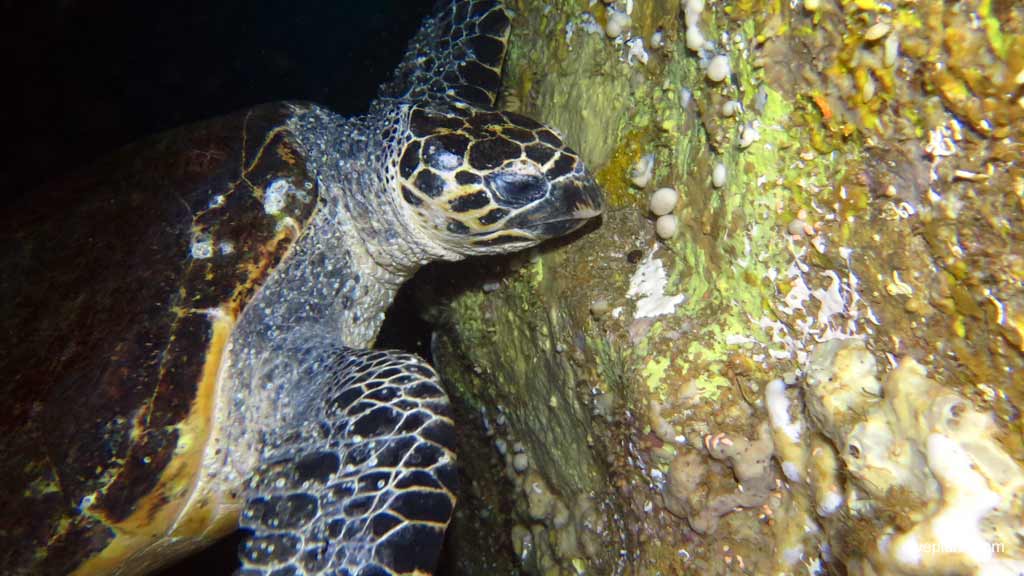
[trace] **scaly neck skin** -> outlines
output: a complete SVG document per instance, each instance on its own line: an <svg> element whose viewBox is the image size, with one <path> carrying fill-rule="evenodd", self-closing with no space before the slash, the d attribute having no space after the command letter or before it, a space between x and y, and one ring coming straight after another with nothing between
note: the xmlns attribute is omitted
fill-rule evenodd
<svg viewBox="0 0 1024 576"><path fill-rule="evenodd" d="M395 169L403 143L398 135L405 132L409 106L400 102L385 99L374 102L369 116L346 118L315 106L298 115L293 122L297 133L309 152L308 158L325 191L324 198L346 215L374 264L398 280L398 285L425 264L436 260L458 260L462 257L426 237L414 223L415 218L410 207L399 199Z"/></svg>
<svg viewBox="0 0 1024 576"><path fill-rule="evenodd" d="M385 140L388 123L402 116L398 106L391 116L374 114L379 120L345 118L315 106L297 105L289 127L304 148L311 173L316 175L320 191L319 206L288 254L244 311L232 335L220 392L214 447L223 449L211 464L226 483L237 485L250 473L269 439L308 420L325 401L316 381L323 351L330 345L371 346L399 286L427 261L456 258L415 231L395 194L387 190L395 178L390 174L396 143Z"/></svg>
<svg viewBox="0 0 1024 576"><path fill-rule="evenodd" d="M244 323L258 328L264 340L259 346L262 350L289 348L290 332L304 333L357 347L369 346L375 337L384 313L399 286L427 261L433 259L430 254L418 254L418 241L405 232L402 218L391 202L393 195L386 188L382 135L383 127L370 126L366 119L349 119L315 106L297 106L289 127L304 149L310 173L316 176L320 197L316 211L293 246L288 256L273 273L245 312Z"/></svg>

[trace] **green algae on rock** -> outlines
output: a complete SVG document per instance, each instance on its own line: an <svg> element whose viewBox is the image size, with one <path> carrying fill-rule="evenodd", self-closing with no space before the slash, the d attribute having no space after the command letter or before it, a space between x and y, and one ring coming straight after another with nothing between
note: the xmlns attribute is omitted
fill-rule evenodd
<svg viewBox="0 0 1024 576"><path fill-rule="evenodd" d="M522 444L533 477L568 510L572 519L534 518L522 487L511 499L510 524L531 541L529 571L548 574L750 574L841 571L852 574L982 573L984 567L1015 568L1022 561L1019 499L996 484L1016 478L1024 457L1024 171L1024 7L1018 3L829 1L712 3L641 0L606 2L519 0L510 51L506 104L557 126L595 169L612 207L601 227L574 241L536 253L536 262L506 273L497 291L467 290L452 300L437 340L452 393L475 406L503 405L506 424L501 436ZM722 439L756 442L770 422L774 460L759 503L721 514L713 530L693 530L708 502L724 501L748 488L732 461L714 457ZM896 433L891 412L914 389L934 403L949 398L974 435L970 441L947 429ZM983 529L962 534L990 544L991 558L955 553L936 534L937 518L965 517L964 485L997 495L972 510ZM675 236L659 241L648 209L649 193L665 186L679 191ZM922 463L911 475L882 456L894 436ZM716 83L705 77L715 55L727 56L731 75ZM629 16L629 25L614 39L606 31L609 7ZM653 154L650 180L636 187L630 168ZM949 450L951 469L927 467L929 451ZM592 544L569 546L560 526L570 526ZM838 361L861 376L827 382ZM698 50L687 48L688 25L702 35ZM648 62L627 57L642 38ZM630 290L654 277L659 293ZM870 467L851 461L850 438Z"/></svg>

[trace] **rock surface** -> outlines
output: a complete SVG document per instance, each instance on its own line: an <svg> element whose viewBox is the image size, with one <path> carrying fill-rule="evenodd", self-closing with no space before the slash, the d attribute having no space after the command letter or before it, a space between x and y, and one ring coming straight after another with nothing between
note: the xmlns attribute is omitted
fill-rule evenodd
<svg viewBox="0 0 1024 576"><path fill-rule="evenodd" d="M609 9L603 1L512 1L516 14L502 104L557 126L596 172L611 204L602 225L568 242L479 266L479 277L461 281L439 318L434 355L457 400L480 433L475 444L499 464L469 471L493 529L510 547L510 562L531 574L702 574L824 572L844 565L849 574L981 573L983 567L1020 570L1020 500L994 482L1019 478L1024 449L1020 411L1024 394L1024 6L974 0L955 4L863 1L780 3L753 1L718 3L636 0L610 3L631 22L615 39L605 33ZM993 543L988 557L941 549L937 525L952 517L975 519L977 543ZM648 190L678 189L677 233L667 241L656 237ZM722 454L722 439L750 444L773 439L774 459L754 472ZM908 428L907 409L937 427L957 425L935 414L944 398L973 433ZM694 527L707 504L746 493L747 483L756 495ZM656 155L647 191L634 186L630 170L647 154ZM728 55L730 77L708 82L705 69L716 54ZM691 22L705 38L699 50L688 50L684 31ZM629 42L658 34L659 48L645 40L646 65ZM887 454L886 442L904 442L906 462ZM784 414L793 427L761 434ZM513 464L517 442L529 465L520 472ZM717 164L729 174L719 188L711 182ZM864 465L856 465L849 449L855 440ZM948 467L932 466L939 453L949 453ZM989 498L968 503L967 488ZM837 371L857 377L828 381Z"/></svg>

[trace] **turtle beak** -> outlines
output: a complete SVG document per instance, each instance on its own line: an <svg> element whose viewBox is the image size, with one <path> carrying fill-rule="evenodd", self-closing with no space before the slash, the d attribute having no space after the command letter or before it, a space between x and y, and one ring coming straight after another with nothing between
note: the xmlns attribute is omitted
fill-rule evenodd
<svg viewBox="0 0 1024 576"><path fill-rule="evenodd" d="M584 179L575 179L558 188L556 193L565 197L574 207L572 214L572 218L585 221L600 215L603 210L603 196L600 188L588 174Z"/></svg>
<svg viewBox="0 0 1024 576"><path fill-rule="evenodd" d="M553 184L547 196L528 210L514 217L509 223L510 227L526 230L540 241L564 235L580 227L591 219L601 214L603 209L603 196L600 188L589 174L583 173L562 179Z"/></svg>

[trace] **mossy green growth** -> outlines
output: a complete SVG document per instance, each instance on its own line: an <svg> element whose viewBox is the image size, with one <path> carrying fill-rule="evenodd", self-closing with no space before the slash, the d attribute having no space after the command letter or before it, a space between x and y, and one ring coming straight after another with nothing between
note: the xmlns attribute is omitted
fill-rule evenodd
<svg viewBox="0 0 1024 576"><path fill-rule="evenodd" d="M530 436L518 438L528 447L529 456L543 469L558 469L553 484L583 491L598 489L602 474L591 453L578 447L586 444L586 430L577 424L591 419L588 407L582 404L575 393L576 383L581 377L557 350L563 349L568 341L567 328L571 321L560 307L546 304L555 301L552 292L561 289L538 279L543 278L544 260L555 256L539 256L537 262L521 270L517 279L494 292L468 291L451 303L451 314L458 319L458 339L451 342L460 356L469 360L479 374L479 378L457 378L453 383L456 393L474 405L492 410L500 405L514 428Z"/></svg>
<svg viewBox="0 0 1024 576"><path fill-rule="evenodd" d="M988 40L995 53L1001 58L1005 59L1007 56L1007 49L1006 40L1001 31L998 17L993 13L991 0L982 0L979 5L978 13L981 18Z"/></svg>
<svg viewBox="0 0 1024 576"><path fill-rule="evenodd" d="M1020 139L987 138L986 134L1009 134L1019 123L1018 90L986 85L986 77L1012 82L1023 63L1013 4L971 0L957 6L977 6L981 27L963 22L973 11L936 3L847 1L812 14L777 1L742 0L729 6L707 4L700 25L716 52L729 55L733 76L718 85L706 81L699 56L685 48L678 2L635 3L636 31L647 41L657 24L669 44L644 67L621 62L622 48L603 35L577 30L567 45L564 25L591 9L602 24L604 3L520 0L507 75L516 93L517 109L556 125L580 152L609 196L603 227L524 267L486 297L472 290L457 299L451 310L458 337L447 336L480 372L477 376L455 375L454 394L468 394L479 407L506 406L512 429L522 433L555 490L567 494L639 472L620 446L645 447L650 400L659 400L664 418L693 438L717 430L741 430L760 417L758 387L797 366L776 353L793 342L772 343L758 324L779 321L808 349L818 334L800 333L796 322L811 319L821 303L806 297L808 313L779 313L781 299L798 283L786 274L799 255L809 289L827 289L826 272L856 286L879 320L865 336L879 354L929 353L966 388L1021 373L1020 269L1012 231L1020 228ZM718 548L685 545L694 558L681 568L673 530L644 519L669 517L655 514L626 519L651 537L632 551L652 573L725 573ZM669 273L665 294L687 297L670 315L634 319L635 301L625 295L638 262L627 254L653 251ZM680 193L677 237L657 240L646 206L651 189L673 185ZM924 152L931 131L951 124L951 113L961 115L957 158L931 157ZM771 538L754 519L737 512L723 533L732 543L747 537L759 546ZM647 190L629 184L628 169L642 154L656 154L655 178ZM991 401L1010 415L1023 403L1019 386L1005 386ZM894 269L914 288L914 302L886 291ZM785 571L770 557L744 556L751 574ZM865 30L879 20L891 24L890 36L865 43ZM761 137L743 150L737 143L742 127L755 125ZM609 501L660 502L657 493L612 495ZM745 111L726 119L720 109L726 100L740 100ZM710 174L720 162L728 174L725 186L713 187ZM601 422L629 422L609 436L594 431ZM779 550L804 538L802 519L796 537L776 536ZM906 201L921 212L893 217L892 207ZM897 39L896 63L885 65L887 39ZM819 247L795 220L802 209ZM973 180L952 174L957 167L983 175ZM932 192L949 200L941 209L932 206ZM588 312L598 298L605 313ZM1019 418L1007 425L1020 438ZM985 61L1002 52L1007 62Z"/></svg>
<svg viewBox="0 0 1024 576"><path fill-rule="evenodd" d="M529 268L530 276L530 281L534 288L540 287L544 280L544 262L543 258L536 258Z"/></svg>
<svg viewBox="0 0 1024 576"><path fill-rule="evenodd" d="M610 159L629 123L630 87L627 74L623 73L624 64L608 57L609 49L602 36L581 32L575 33L569 45L565 43L565 27L571 17L579 17L574 8L566 3L562 8L520 13L514 33L526 29L552 40L538 43L535 39L512 40L507 58L505 85L516 92L520 111L530 114L562 131L568 143L577 150L591 166L602 166Z"/></svg>
<svg viewBox="0 0 1024 576"><path fill-rule="evenodd" d="M755 109L755 98L764 99L760 115L749 115L725 122L721 128L731 134L726 144L716 151L695 132L678 135L675 151L675 165L690 167L683 187L685 196L679 216L685 224L684 233L669 243L674 256L670 270L671 293L686 293L687 299L675 312L679 319L698 323L701 336L694 339L686 355L690 363L722 362L736 347L725 343L729 336L755 336L761 331L750 321L773 315L771 302L777 297L777 287L764 279L782 273L791 262L786 227L800 208L809 208L810 199L832 189L832 182L841 177L843 169L836 155L806 154L807 129L791 122L800 105L770 86L759 83L760 77L748 62L736 62L746 111ZM715 400L729 381L705 372L696 383L703 397ZM757 120L760 139L744 150L735 143L743 124ZM725 165L728 176L725 186L717 190L710 183L710 173L717 162ZM690 64L670 65L667 77L690 77L682 70ZM694 91L694 98L711 108L707 101L720 102L704 92L707 87ZM748 35L754 31L751 23L743 28Z"/></svg>
<svg viewBox="0 0 1024 576"><path fill-rule="evenodd" d="M700 393L701 397L709 401L717 401L722 391L730 387L731 383L728 379L720 375L704 373L696 380L695 384Z"/></svg>
<svg viewBox="0 0 1024 576"><path fill-rule="evenodd" d="M651 393L660 395L664 393L664 389L662 381L670 364L670 358L664 357L659 358L652 358L645 366L641 374L648 389Z"/></svg>

